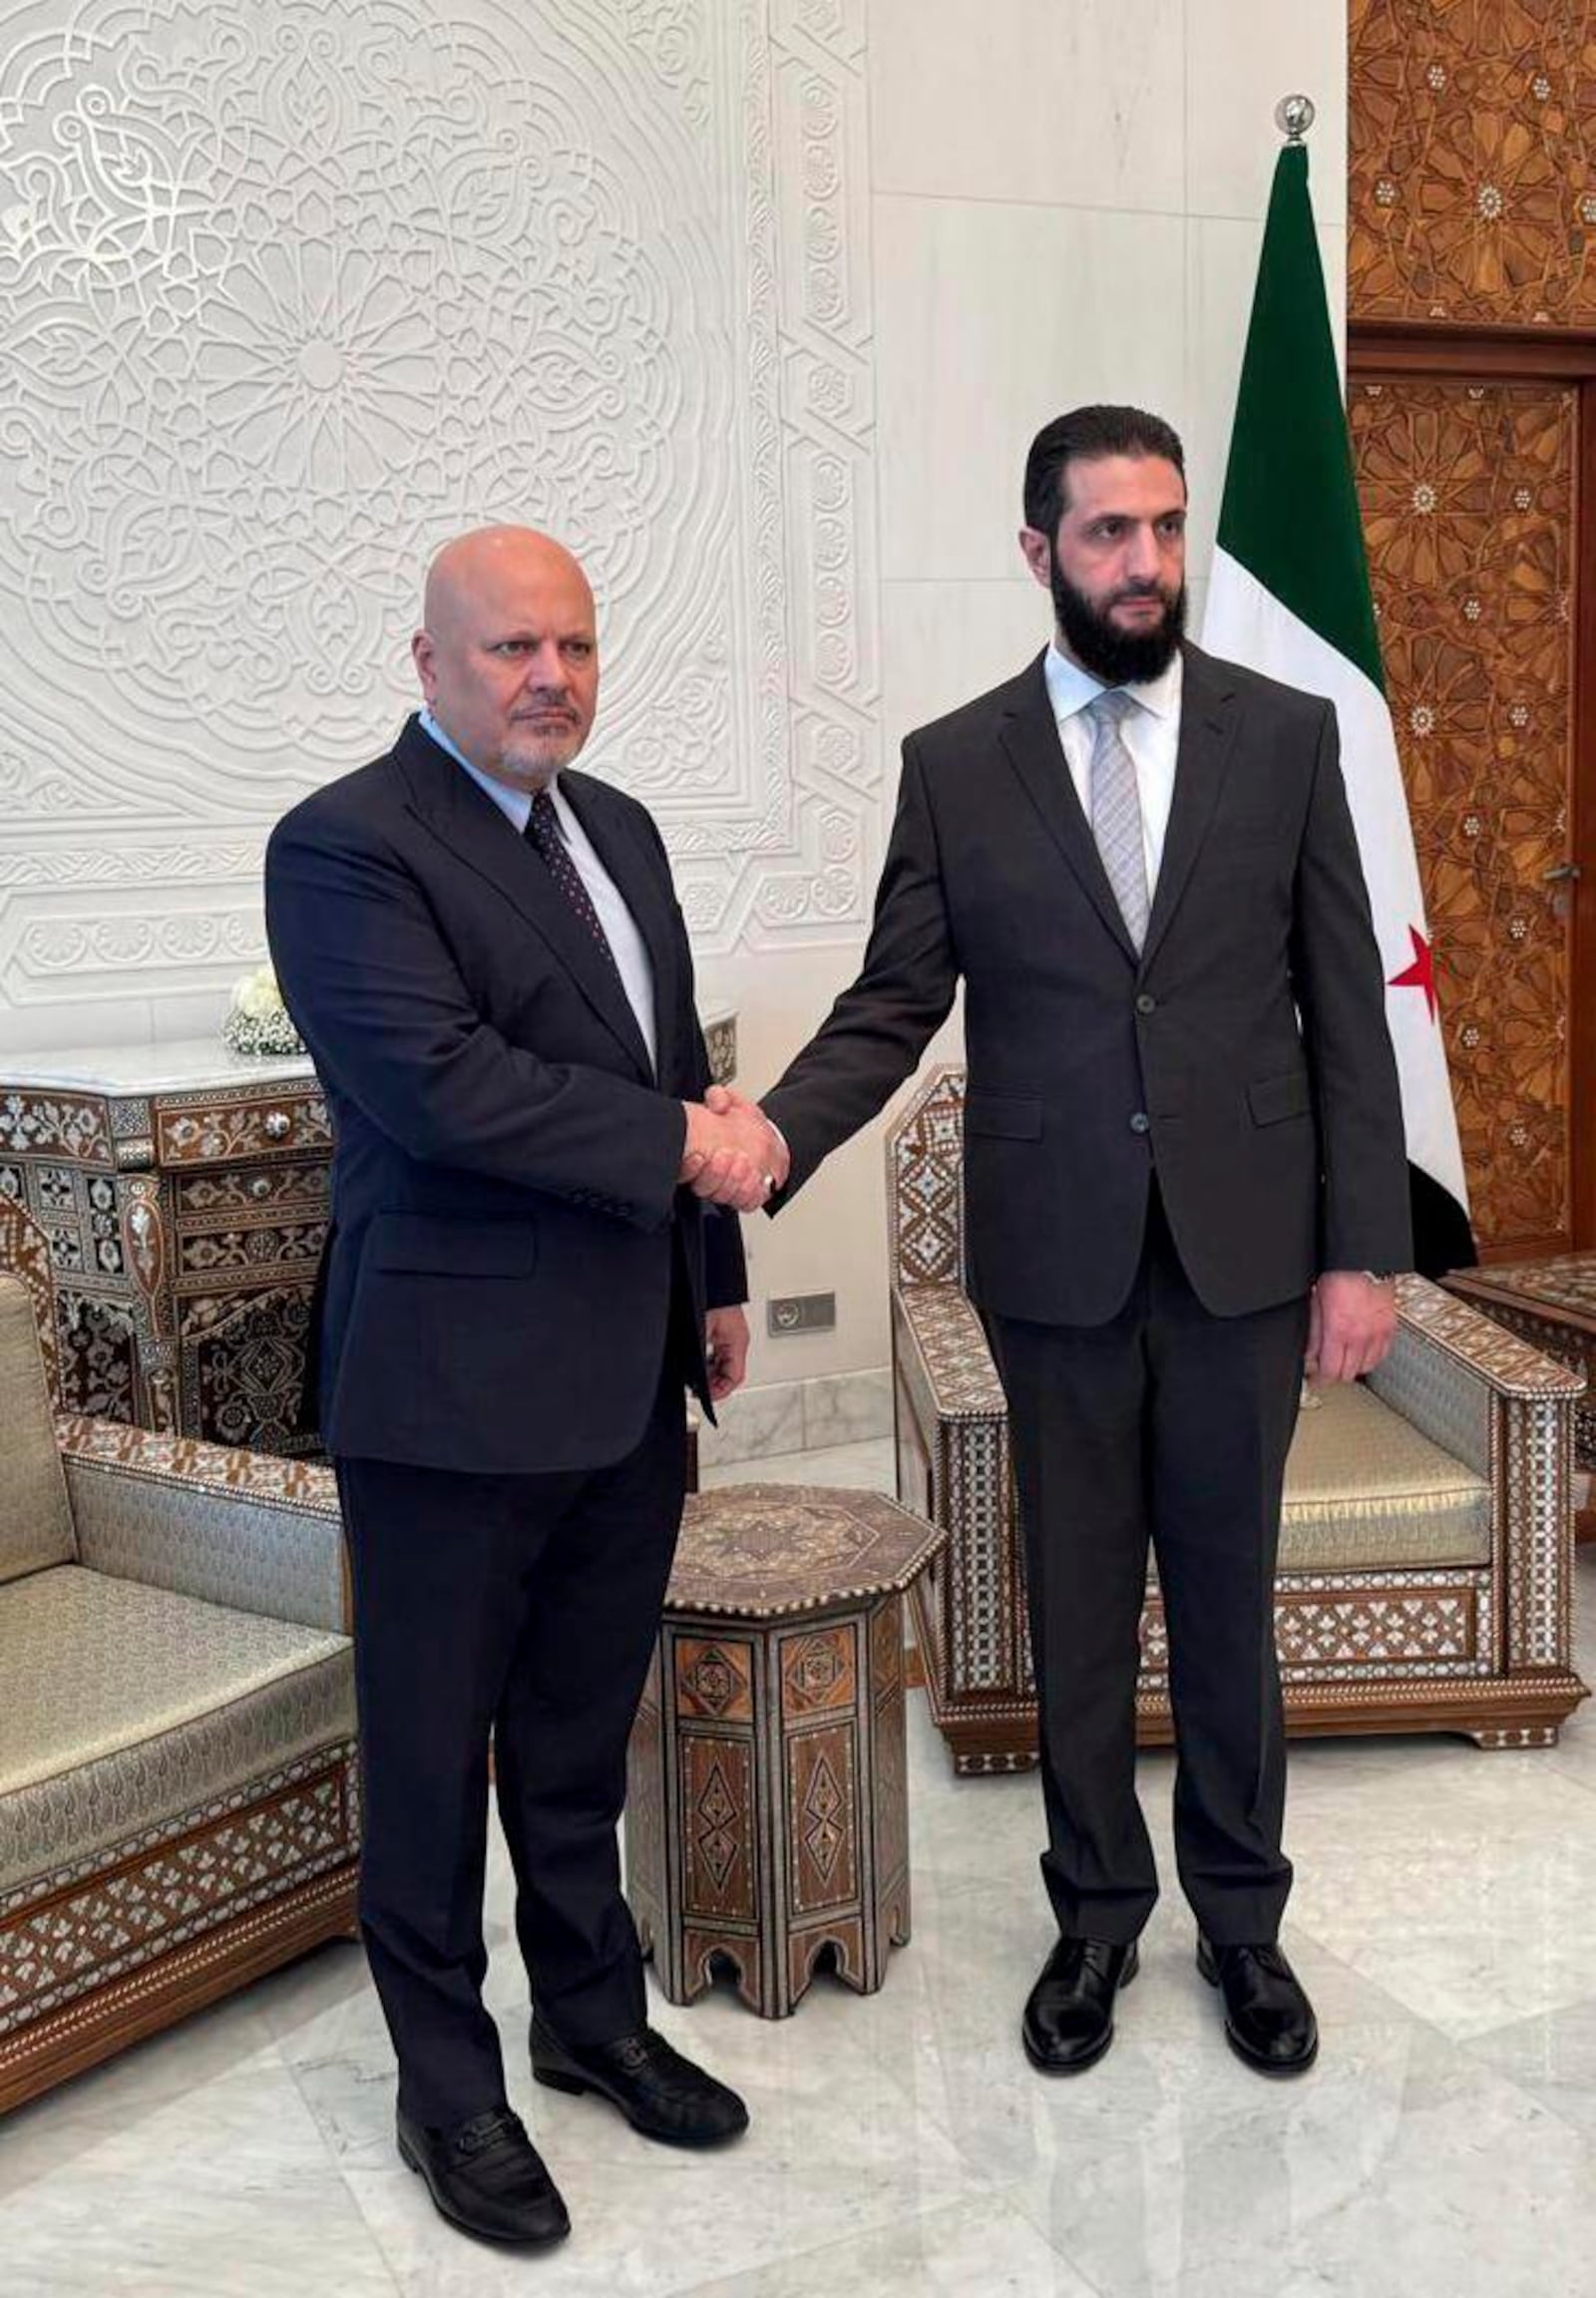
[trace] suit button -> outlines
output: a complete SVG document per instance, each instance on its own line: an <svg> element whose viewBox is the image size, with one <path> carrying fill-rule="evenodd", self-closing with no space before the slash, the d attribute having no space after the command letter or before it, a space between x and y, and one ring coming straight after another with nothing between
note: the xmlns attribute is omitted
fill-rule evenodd
<svg viewBox="0 0 1596 2298"><path fill-rule="evenodd" d="M1131 1130L1138 1134L1147 1134L1150 1130L1151 1120L1146 1113L1138 1111L1132 1115L1129 1121Z"/></svg>
<svg viewBox="0 0 1596 2298"><path fill-rule="evenodd" d="M1138 1014L1143 1016L1152 1014L1156 1009L1156 999L1150 994L1144 992L1137 995L1135 1002L1135 1009Z"/></svg>

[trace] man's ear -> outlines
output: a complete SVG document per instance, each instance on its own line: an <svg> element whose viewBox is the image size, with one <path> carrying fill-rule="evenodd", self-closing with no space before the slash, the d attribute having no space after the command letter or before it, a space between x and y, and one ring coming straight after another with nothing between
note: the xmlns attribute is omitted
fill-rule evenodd
<svg viewBox="0 0 1596 2298"><path fill-rule="evenodd" d="M430 704L436 692L435 649L433 638L427 630L421 629L414 633L411 643L412 658L421 684L424 700Z"/></svg>
<svg viewBox="0 0 1596 2298"><path fill-rule="evenodd" d="M1049 540L1042 532L1022 526L1017 538L1021 554L1034 579L1045 589L1051 589L1051 549Z"/></svg>

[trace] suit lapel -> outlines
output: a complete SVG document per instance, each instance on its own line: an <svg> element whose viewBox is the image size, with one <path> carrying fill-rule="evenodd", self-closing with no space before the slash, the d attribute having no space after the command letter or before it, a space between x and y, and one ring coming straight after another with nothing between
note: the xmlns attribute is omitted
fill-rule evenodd
<svg viewBox="0 0 1596 2298"><path fill-rule="evenodd" d="M679 1075L676 1021L679 1008L678 931L672 905L667 901L656 864L646 852L624 809L615 803L606 785L588 775L567 770L559 785L633 918L647 950L651 967L658 1077L662 1083Z"/></svg>
<svg viewBox="0 0 1596 2298"><path fill-rule="evenodd" d="M618 976L541 861L488 796L412 719L403 731L393 754L408 787L413 810L448 848L503 894L544 940L573 976L597 1015L610 1029L641 1074L652 1080L646 1049Z"/></svg>
<svg viewBox="0 0 1596 2298"><path fill-rule="evenodd" d="M999 731L1001 743L1020 781L1042 821L1106 927L1134 965L1137 956L1105 872L1091 829L1077 797L1046 687L1041 654L1015 682Z"/></svg>
<svg viewBox="0 0 1596 2298"><path fill-rule="evenodd" d="M1151 960L1174 916L1211 823L1228 770L1238 716L1234 688L1218 663L1189 645L1184 651L1179 741L1171 812L1142 957L1144 966Z"/></svg>

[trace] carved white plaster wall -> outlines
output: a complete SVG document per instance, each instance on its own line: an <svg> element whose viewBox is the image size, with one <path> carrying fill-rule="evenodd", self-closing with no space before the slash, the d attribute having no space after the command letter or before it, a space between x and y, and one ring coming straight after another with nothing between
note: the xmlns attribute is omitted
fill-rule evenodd
<svg viewBox="0 0 1596 2298"><path fill-rule="evenodd" d="M163 995L221 982L261 949L257 876L262 831L294 797L382 748L414 694L406 650L421 564L440 540L477 519L529 519L571 539L593 572L604 625L606 684L591 762L652 805L672 846L695 939L706 954L854 934L866 914L880 808L864 0L0 0L0 1007Z"/></svg>

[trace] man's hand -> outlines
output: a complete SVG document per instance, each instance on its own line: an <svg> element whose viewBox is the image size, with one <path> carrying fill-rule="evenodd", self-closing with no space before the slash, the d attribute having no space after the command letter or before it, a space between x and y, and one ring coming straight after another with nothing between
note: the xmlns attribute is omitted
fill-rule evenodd
<svg viewBox="0 0 1596 2298"><path fill-rule="evenodd" d="M744 1310L738 1306L709 1311L705 1321L705 1352L710 1396L717 1403L742 1384L745 1379L749 1344L749 1330Z"/></svg>
<svg viewBox="0 0 1596 2298"><path fill-rule="evenodd" d="M705 1104L714 1114L724 1115L740 1112L759 1118L765 1126L769 1139L769 1154L767 1167L774 1190L784 1187L790 1170L790 1153L784 1136L758 1105L726 1085L714 1084L706 1091Z"/></svg>
<svg viewBox="0 0 1596 2298"><path fill-rule="evenodd" d="M721 1105L686 1103L687 1133L678 1179L701 1197L746 1212L757 1210L785 1177L788 1161L783 1143L756 1106L721 1088L711 1088L711 1094Z"/></svg>
<svg viewBox="0 0 1596 2298"><path fill-rule="evenodd" d="M1394 1287L1361 1273L1339 1271L1322 1274L1311 1298L1310 1331L1304 1366L1308 1377L1329 1383L1351 1381L1377 1367L1388 1354L1396 1331L1396 1311Z"/></svg>

